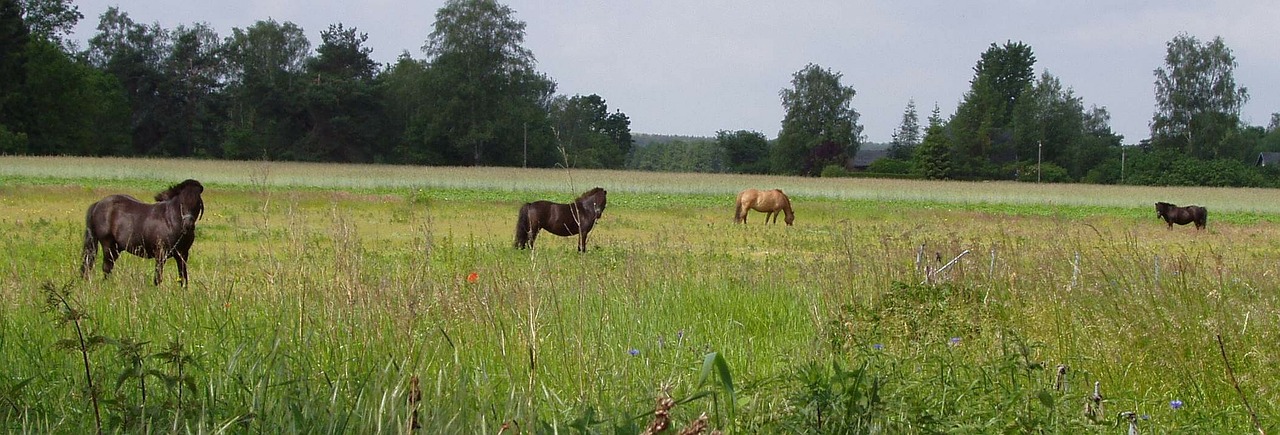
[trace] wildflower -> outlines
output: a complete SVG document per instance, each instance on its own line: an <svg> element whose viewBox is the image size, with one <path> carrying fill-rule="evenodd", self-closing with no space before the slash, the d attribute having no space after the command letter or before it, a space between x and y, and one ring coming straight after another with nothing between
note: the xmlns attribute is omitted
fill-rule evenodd
<svg viewBox="0 0 1280 435"><path fill-rule="evenodd" d="M466 278L469 283L476 283L478 280L478 273L474 272L472 272L466 276L468 277Z"/></svg>
<svg viewBox="0 0 1280 435"><path fill-rule="evenodd" d="M632 348L627 352L632 356L638 356L640 353L641 352L637 349Z"/></svg>
<svg viewBox="0 0 1280 435"><path fill-rule="evenodd" d="M949 342L950 345L953 346L959 345L961 341L961 337L952 337Z"/></svg>
<svg viewBox="0 0 1280 435"><path fill-rule="evenodd" d="M1170 403L1171 408L1175 410L1179 409L1183 407L1183 402L1180 400L1172 400Z"/></svg>
<svg viewBox="0 0 1280 435"><path fill-rule="evenodd" d="M872 347L873 349L878 351L883 349L883 344L877 343L875 344L873 344Z"/></svg>

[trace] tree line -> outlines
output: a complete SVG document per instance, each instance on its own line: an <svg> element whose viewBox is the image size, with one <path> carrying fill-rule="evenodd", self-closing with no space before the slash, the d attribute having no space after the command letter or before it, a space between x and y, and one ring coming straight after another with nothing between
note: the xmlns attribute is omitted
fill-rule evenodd
<svg viewBox="0 0 1280 435"><path fill-rule="evenodd" d="M134 22L126 12L111 7L100 17L96 32L80 50L65 38L82 16L69 0L0 0L0 117L0 154L145 156L458 165L621 167L631 149L630 119L619 111L611 111L600 95L557 95L555 81L536 70L534 54L523 46L525 24L508 7L491 0L451 1L437 11L433 28L422 46L423 59L404 53L392 64L381 65L372 60L366 34L338 23L326 28L316 49L294 23L265 20L222 36L203 23L168 28Z"/></svg>
<svg viewBox="0 0 1280 435"><path fill-rule="evenodd" d="M114 6L101 15L95 33L82 49L68 39L71 28L83 18L71 0L0 0L0 154L145 156L453 165L607 168L674 171L765 173L799 175L841 175L866 140L853 102L857 92L839 72L811 63L793 74L791 84L778 92L786 113L776 140L754 131L719 131L714 138L635 144L626 114L610 109L601 95L558 95L554 79L536 70L535 55L524 46L525 26L512 9L493 0L451 0L441 7L416 59L407 50L389 65L373 62L366 34L338 23L327 27L315 49L296 24L268 19L222 36L203 22L167 29L135 21ZM950 118L943 119L937 106L922 124L913 100L908 102L885 159L875 162L867 171L934 179L1008 179L1066 182L1275 186L1278 174L1252 164L1260 152L1280 152L1280 114L1267 127L1243 125L1238 114L1249 93L1233 81L1234 57L1220 37L1204 42L1183 33L1168 43L1165 65L1154 71L1157 102L1149 137L1130 147L1110 129L1107 109L1086 104L1061 79L1046 72L1036 75L1033 48L1020 42L994 43L978 57L970 87Z"/></svg>

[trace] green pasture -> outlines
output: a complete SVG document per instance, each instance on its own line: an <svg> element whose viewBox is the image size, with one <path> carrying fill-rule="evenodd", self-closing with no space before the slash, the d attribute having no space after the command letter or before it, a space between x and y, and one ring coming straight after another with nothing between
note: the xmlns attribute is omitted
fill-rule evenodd
<svg viewBox="0 0 1280 435"><path fill-rule="evenodd" d="M381 166L180 160L0 157L0 411L0 431L35 433L142 432L254 433L637 433L669 415L671 432L698 421L729 433L1118 433L1134 423L1143 433L1243 433L1279 429L1280 339L1280 190L946 182L540 169ZM164 284L152 287L153 261L125 255L107 280L96 269L87 282L79 274L84 211L104 195L123 192L144 199L188 177L204 183L206 211L191 254L191 286L180 287L174 263L167 264ZM535 250L512 249L516 209L535 198L566 202L595 185L609 190L608 207L581 255L575 241L543 233ZM796 226L768 225L753 211L746 226L732 223L734 193L746 187L783 188L794 200ZM1209 229L1167 228L1153 213L1156 200L1209 207Z"/></svg>

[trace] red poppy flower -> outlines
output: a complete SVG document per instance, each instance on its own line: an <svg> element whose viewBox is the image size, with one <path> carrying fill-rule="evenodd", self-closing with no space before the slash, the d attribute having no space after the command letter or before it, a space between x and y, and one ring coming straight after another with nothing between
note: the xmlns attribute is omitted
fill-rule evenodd
<svg viewBox="0 0 1280 435"><path fill-rule="evenodd" d="M474 272L471 272L471 273L467 275L467 281L471 283L474 283L478 281L478 273Z"/></svg>

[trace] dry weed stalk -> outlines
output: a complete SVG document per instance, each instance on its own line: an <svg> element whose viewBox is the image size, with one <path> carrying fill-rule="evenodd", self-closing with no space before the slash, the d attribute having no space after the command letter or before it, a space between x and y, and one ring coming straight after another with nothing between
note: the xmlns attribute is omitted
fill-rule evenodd
<svg viewBox="0 0 1280 435"><path fill-rule="evenodd" d="M678 433L678 435L698 435L707 431L709 427L709 419L706 413L704 411L697 419L688 426L682 429ZM718 430L712 430L709 434L718 435L722 432Z"/></svg>
<svg viewBox="0 0 1280 435"><path fill-rule="evenodd" d="M674 407L676 403L672 398L665 394L658 398L655 409L653 422L640 434L645 435L653 435L667 430L671 425L669 410Z"/></svg>
<svg viewBox="0 0 1280 435"><path fill-rule="evenodd" d="M410 417L408 425L408 433L421 428L419 420L419 410L422 394L419 385L419 379L417 375L413 375L410 380L410 388L408 394L408 405L410 412Z"/></svg>

